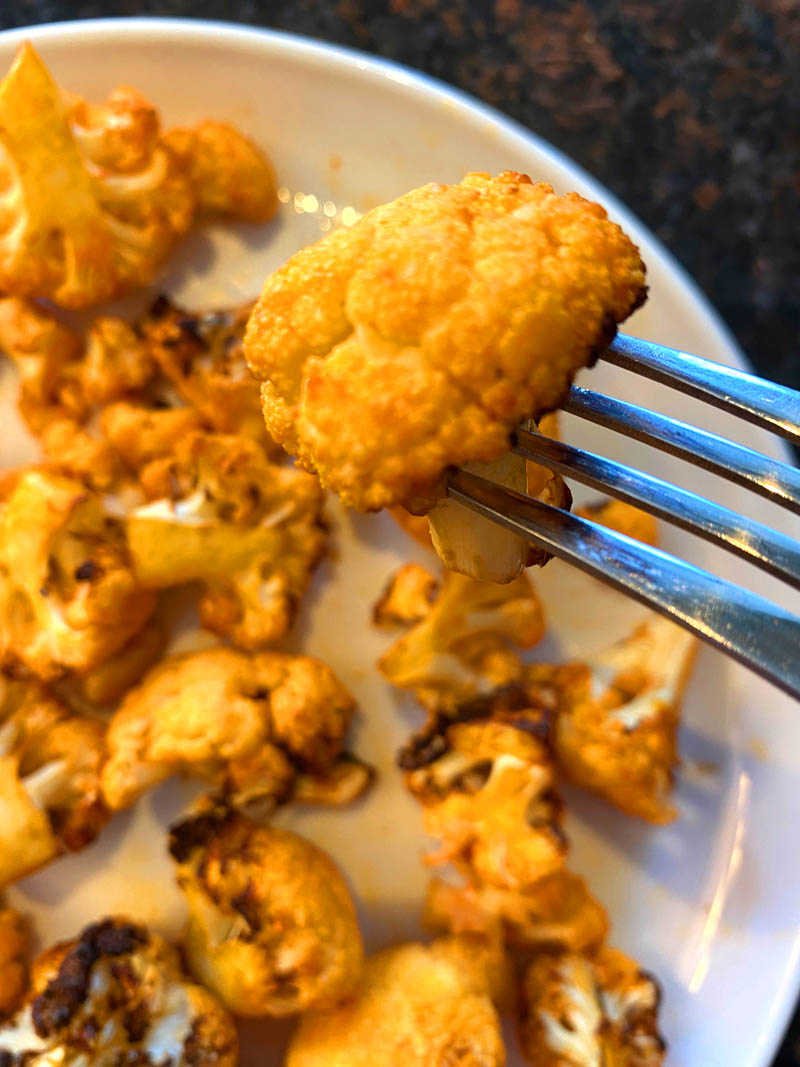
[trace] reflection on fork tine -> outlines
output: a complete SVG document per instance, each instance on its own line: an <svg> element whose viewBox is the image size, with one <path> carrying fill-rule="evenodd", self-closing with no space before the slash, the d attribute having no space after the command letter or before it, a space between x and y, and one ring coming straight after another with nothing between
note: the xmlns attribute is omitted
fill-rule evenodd
<svg viewBox="0 0 800 1067"><path fill-rule="evenodd" d="M449 476L447 496L660 612L800 699L800 618L760 596L648 545L459 469ZM516 453L618 498L727 548L796 588L800 588L800 544L791 537L643 472L535 433L519 430L512 445ZM584 389L572 388L564 409L691 461L758 492L794 512L800 511L800 475L790 466L673 419ZM800 393L667 347L620 335L601 358L701 398L800 444Z"/></svg>

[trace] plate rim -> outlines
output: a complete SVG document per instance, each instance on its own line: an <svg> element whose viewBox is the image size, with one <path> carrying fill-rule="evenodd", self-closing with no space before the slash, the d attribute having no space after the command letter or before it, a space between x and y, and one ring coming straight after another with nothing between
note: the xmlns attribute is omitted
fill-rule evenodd
<svg viewBox="0 0 800 1067"><path fill-rule="evenodd" d="M574 159L523 124L476 97L433 76L400 63L352 47L319 40L296 33L222 20L160 16L124 16L55 21L0 30L0 45L18 45L27 40L59 43L89 36L119 39L151 35L205 43L246 45L263 52L264 48L291 52L295 60L351 73L354 65L359 74L390 82L411 97L433 97L456 108L465 117L477 118L523 146L534 150L579 177L591 195L605 204L638 244L649 244L661 258L685 300L703 316L722 343L731 366L752 373L753 367L726 322L688 271L654 232L612 191ZM780 979L779 998L767 1014L751 1052L739 1067L767 1067L781 1043L800 996L800 928L799 924ZM792 465L795 461L788 444L764 431L760 450Z"/></svg>

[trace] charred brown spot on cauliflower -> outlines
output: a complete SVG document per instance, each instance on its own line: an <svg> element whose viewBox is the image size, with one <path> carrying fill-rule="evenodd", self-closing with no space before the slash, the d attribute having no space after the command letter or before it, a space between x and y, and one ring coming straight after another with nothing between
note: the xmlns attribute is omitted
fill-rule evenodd
<svg viewBox="0 0 800 1067"><path fill-rule="evenodd" d="M105 757L105 727L101 720L70 711L37 682L15 681L0 674L0 805L3 815L0 825L0 885L6 885L23 877L57 857L62 851L78 851L91 843L111 816L100 793L100 773Z"/></svg>
<svg viewBox="0 0 800 1067"><path fill-rule="evenodd" d="M84 674L120 650L145 624L154 607L155 595L142 587L133 574L123 526L106 513L102 499L79 482L44 470L28 469L14 476L7 488L6 500L0 504L0 660L8 666L22 667L48 680L68 670Z"/></svg>
<svg viewBox="0 0 800 1067"><path fill-rule="evenodd" d="M554 751L560 768L577 784L594 791L623 811L656 823L670 822L676 814L669 801L677 758L677 731L681 696L693 661L696 640L676 625L653 614L626 639L583 662L556 667L533 666L527 670L527 684L533 693L538 688L555 689L558 705L553 734Z"/></svg>
<svg viewBox="0 0 800 1067"><path fill-rule="evenodd" d="M617 950L605 947L593 960L573 953L535 958L526 972L522 989L522 1009L519 1031L522 1048L530 1063L541 1067L659 1067L663 1063L665 1046L656 1026L660 992L653 978L641 970L635 962Z"/></svg>
<svg viewBox="0 0 800 1067"><path fill-rule="evenodd" d="M18 911L9 907L0 907L0 1016L6 1016L12 1013L20 1004L27 990L29 977L29 968L28 964L31 947L31 930L28 922Z"/></svg>
<svg viewBox="0 0 800 1067"><path fill-rule="evenodd" d="M248 304L237 308L191 313L160 296L141 325L144 339L161 372L187 404L201 416L205 425L217 432L243 434L258 440L270 453L281 452L267 433L261 411L258 384L248 368L243 351L244 330L252 305Z"/></svg>
<svg viewBox="0 0 800 1067"><path fill-rule="evenodd" d="M91 105L75 96L63 96L31 44L24 44L0 87L0 168L3 178L5 214L0 262L0 288L11 294L50 298L65 307L83 307L112 298L130 287L149 282L181 234L189 228L195 212L194 194L174 155L160 140L157 113L134 89L115 89L104 105Z"/></svg>
<svg viewBox="0 0 800 1067"><path fill-rule="evenodd" d="M221 809L181 824L171 831L171 851L178 864L178 882L189 904L189 920L182 945L191 971L236 1014L281 1016L329 1007L353 991L362 967L363 951L353 903L340 871L323 851L292 833L256 825L239 815Z"/></svg>
<svg viewBox="0 0 800 1067"><path fill-rule="evenodd" d="M451 943L435 942L429 946L412 943L390 947L368 958L355 995L332 1010L305 1014L293 1036L286 1061L287 1067L389 1067L401 1063L408 1067L504 1067L505 1055L498 1017L490 999L486 968L479 959L472 959L468 945L456 947Z"/></svg>
<svg viewBox="0 0 800 1067"><path fill-rule="evenodd" d="M467 933L504 938L508 943L522 950L594 952L603 944L609 929L609 920L604 908L591 894L583 879L568 870L561 870L538 881L526 891L507 890L483 884L473 879L461 885L454 885L439 879L431 880L425 904L425 925L435 932Z"/></svg>
<svg viewBox="0 0 800 1067"><path fill-rule="evenodd" d="M444 719L434 723L401 752L398 761L406 771L406 785L423 806L423 824L427 832L441 841L439 851L427 858L429 862L451 862L477 881L503 889L527 890L542 878L562 868L567 846L561 825L563 807L558 796L551 756L545 741L547 725L537 709L519 708L515 693L498 696L490 711L457 723Z"/></svg>
<svg viewBox="0 0 800 1067"><path fill-rule="evenodd" d="M448 466L496 460L508 451L510 431L523 419L556 408L575 373L613 338L617 324L645 299L644 269L636 248L600 207L572 193L559 198L547 184L534 184L525 176L507 171L495 178L471 173L458 185L429 184L370 212L352 228L334 233L296 255L268 279L247 328L246 353L255 374L264 382L262 396L267 427L279 442L351 505L367 511L403 502L415 511L428 509L440 493L442 476Z"/></svg>
<svg viewBox="0 0 800 1067"><path fill-rule="evenodd" d="M545 626L542 606L531 583L525 576L503 586L480 582L452 572L445 573L437 598L425 608L425 599L433 588L434 578L430 576L430 584L425 584L423 567L404 567L394 576L375 609L377 615L385 618L388 606L413 600L415 613L426 615L381 657L377 666L393 685L413 690L425 707L436 710L453 710L464 701L521 678L522 665L512 646L529 649L542 638Z"/></svg>
<svg viewBox="0 0 800 1067"><path fill-rule="evenodd" d="M142 472L141 481L149 503L132 511L128 524L130 547L137 575L143 584L157 588L198 580L204 585L199 611L203 624L243 648L252 650L278 639L290 626L301 598L325 549L326 533L322 520L322 494L316 479L302 472L270 463L259 443L242 436L195 434L177 444L173 455L153 462Z"/></svg>
<svg viewBox="0 0 800 1067"><path fill-rule="evenodd" d="M78 939L49 949L34 966L38 975L35 987L25 1005L0 1030L0 1055L9 1067L44 1067L52 1063L87 1064L134 1063L143 1067L162 1067L166 1062L177 1067L234 1067L238 1062L238 1041L233 1021L215 996L192 982L182 973L178 952L157 935L129 920L113 917L86 927Z"/></svg>
<svg viewBox="0 0 800 1067"><path fill-rule="evenodd" d="M297 791L299 799L317 789L318 802L325 802L321 796L351 798L355 774L363 790L371 780L341 759L345 735L355 709L354 699L326 665L309 657L267 652L253 655L222 648L166 659L128 693L108 725L108 757L102 776L104 796L113 810L129 807L143 792L177 772L206 779L236 804L288 800Z"/></svg>
<svg viewBox="0 0 800 1067"><path fill-rule="evenodd" d="M200 211L225 215L255 223L268 221L278 208L275 172L268 158L252 141L230 124L206 119L193 128L176 128L167 132L163 139L177 157L183 170L187 174Z"/></svg>

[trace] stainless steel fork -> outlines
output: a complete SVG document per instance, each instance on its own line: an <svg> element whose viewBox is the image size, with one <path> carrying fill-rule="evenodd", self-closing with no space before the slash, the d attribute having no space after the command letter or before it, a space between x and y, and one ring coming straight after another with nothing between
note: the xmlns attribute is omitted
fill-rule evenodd
<svg viewBox="0 0 800 1067"><path fill-rule="evenodd" d="M763 597L650 546L459 469L450 476L447 492L451 498L664 614L800 700L800 618ZM535 433L518 430L512 448L517 454L647 511L734 552L800 591L800 542L757 521L628 466ZM739 484L800 515L800 470L673 418L581 388L572 387L563 410L669 452ZM674 349L620 334L600 358L701 399L800 445L800 392Z"/></svg>

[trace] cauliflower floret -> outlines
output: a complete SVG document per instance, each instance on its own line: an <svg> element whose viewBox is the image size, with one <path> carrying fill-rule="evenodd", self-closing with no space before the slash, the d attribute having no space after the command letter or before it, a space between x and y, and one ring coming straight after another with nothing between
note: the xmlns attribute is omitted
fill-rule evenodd
<svg viewBox="0 0 800 1067"><path fill-rule="evenodd" d="M102 106L89 105L76 96L63 96L32 46L26 42L0 85L0 166L3 176L4 233L0 259L0 288L7 293L49 298L65 307L83 307L115 297L127 289L150 281L178 238L190 226L195 210L194 195L172 152L159 139L158 118L153 108L133 89L117 88Z"/></svg>
<svg viewBox="0 0 800 1067"><path fill-rule="evenodd" d="M258 825L223 809L187 821L172 829L169 848L178 865L178 881L189 905L189 919L182 946L191 971L220 997L234 1013L246 1016L283 1016L306 1010L330 1007L353 990L362 967L363 949L354 906L342 875L328 855L295 834Z"/></svg>
<svg viewBox="0 0 800 1067"><path fill-rule="evenodd" d="M19 409L32 433L39 435L51 423L64 421L81 423L86 414L87 407L78 375L78 362L82 346L77 335L48 312L27 300L16 297L0 298L0 348L15 364L19 373Z"/></svg>
<svg viewBox="0 0 800 1067"><path fill-rule="evenodd" d="M609 927L608 916L601 904L591 895L583 879L568 870L562 870L541 879L525 892L501 889L471 881L459 887L436 878L430 883L425 905L425 926L436 932L468 933L502 937L510 943L525 949L594 952L604 943Z"/></svg>
<svg viewBox="0 0 800 1067"><path fill-rule="evenodd" d="M518 708L514 699L508 711L500 710L499 699L491 710L468 721L454 722L444 719L432 724L399 754L398 763L406 772L406 785L423 806L423 824L427 832L441 841L440 850L426 858L432 863L452 862L478 881L503 889L526 891L545 876L563 868L567 844L561 825L563 808L557 794L551 755L542 739L548 727L535 709Z"/></svg>
<svg viewBox="0 0 800 1067"><path fill-rule="evenodd" d="M118 400L147 386L154 376L156 368L155 362L139 331L123 319L109 316L101 316L93 321L87 332L84 352L79 371L83 393L88 403L94 405L106 404Z"/></svg>
<svg viewBox="0 0 800 1067"><path fill-rule="evenodd" d="M52 947L35 964L36 979L33 991L20 1011L0 1029L0 1057L11 1067L45 1067L57 1063L66 1067L101 1067L112 1064L135 1064L147 1067L234 1067L238 1062L238 1042L234 1023L218 999L183 975L177 951L156 934L127 919L113 917L86 927L77 940Z"/></svg>
<svg viewBox="0 0 800 1067"><path fill-rule="evenodd" d="M192 186L200 211L219 213L254 223L265 222L275 214L278 204L275 172L269 160L259 147L234 127L226 123L207 120L192 128L175 128L166 133L164 140L177 157Z"/></svg>
<svg viewBox="0 0 800 1067"><path fill-rule="evenodd" d="M100 792L100 770L105 757L105 726L100 720L70 712L38 683L13 681L0 674L0 883L2 887L36 870L66 850L77 851L91 843L111 816Z"/></svg>
<svg viewBox="0 0 800 1067"><path fill-rule="evenodd" d="M132 573L123 528L105 512L102 500L77 481L36 468L15 475L7 498L0 508L0 661L12 665L20 665L48 680L68 670L85 673L120 650L145 624L155 605L154 593L140 587Z"/></svg>
<svg viewBox="0 0 800 1067"><path fill-rule="evenodd" d="M137 575L142 584L158 588L198 580L205 585L199 612L204 625L246 649L254 649L274 641L288 631L300 600L323 553L327 534L321 520L322 491L314 478L302 472L270 463L259 444L245 437L196 434L177 444L174 455L151 463L142 474L142 483L149 503L132 511L128 524L130 547Z"/></svg>
<svg viewBox="0 0 800 1067"><path fill-rule="evenodd" d="M377 626L384 628L418 624L428 616L439 592L439 583L435 577L421 565L412 563L401 566L388 582L381 596L374 606L373 613L373 620Z"/></svg>
<svg viewBox="0 0 800 1067"><path fill-rule="evenodd" d="M442 495L448 467L493 463L508 454L512 431L523 420L545 413L558 406L577 370L590 363L614 336L617 325L645 299L644 268L636 248L600 206L573 194L558 198L550 187L513 172L498 175L470 174L458 185L429 184L368 213L353 227L332 233L294 256L267 280L248 324L244 350L255 375L261 380L263 409L269 433L347 504L366 511L401 504L414 513L427 512ZM436 539L446 562L473 576L508 581L521 571L527 549L521 539L446 507ZM475 540L461 536L456 548L454 526L474 526ZM514 457L508 477L525 476L525 464Z"/></svg>
<svg viewBox="0 0 800 1067"><path fill-rule="evenodd" d="M635 962L618 950L606 948L594 959L572 954L538 957L531 963L524 977L519 1035L524 1054L535 1067L599 1067L606 1064L615 1067L659 1067L663 1063L665 1046L657 1028L660 991L654 979L640 969Z"/></svg>
<svg viewBox="0 0 800 1067"><path fill-rule="evenodd" d="M390 947L368 958L355 996L332 1010L305 1014L293 1036L286 1060L287 1067L413 1067L503 1067L506 1061L498 1016L488 994L485 969L480 965L469 967L469 954L461 950L454 959L451 945L435 942L429 946L411 943Z"/></svg>
<svg viewBox="0 0 800 1067"><path fill-rule="evenodd" d="M669 800L677 757L676 736L681 698L693 660L697 640L682 628L653 614L626 639L585 661L559 667L533 666L527 669L527 686L534 692L537 688L554 689L557 701L553 741L558 766L577 784L592 790L622 810L655 823L667 823L676 817Z"/></svg>
<svg viewBox="0 0 800 1067"><path fill-rule="evenodd" d="M153 623L138 633L116 654L79 678L80 693L92 705L110 705L116 703L130 687L141 681L146 672L161 658L167 643L167 636L160 625Z"/></svg>
<svg viewBox="0 0 800 1067"><path fill-rule="evenodd" d="M105 408L99 418L102 435L116 455L130 472L137 473L153 460L173 453L179 444L202 429L202 420L197 412L189 408L171 405L168 400L157 400L149 402L118 401Z"/></svg>
<svg viewBox="0 0 800 1067"><path fill-rule="evenodd" d="M149 351L163 374L187 403L198 412L207 426L220 433L243 434L254 438L273 454L280 453L280 449L268 436L261 411L258 385L249 370L243 354L243 335L252 304L227 310L191 313L172 304L164 297L159 297L141 324L141 330Z"/></svg>
<svg viewBox="0 0 800 1067"><path fill-rule="evenodd" d="M102 776L104 796L113 810L129 807L143 792L175 773L191 774L207 780L237 800L248 801L270 797L277 803L292 795L298 771L311 775L344 774L346 768L334 771L355 706L353 698L326 665L309 657L269 652L252 655L220 648L166 659L129 692L110 722L107 741L108 757ZM335 783L324 782L333 793Z"/></svg>
<svg viewBox="0 0 800 1067"><path fill-rule="evenodd" d="M425 617L385 652L377 665L391 684L412 690L426 707L437 710L453 710L462 702L519 678L523 669L519 658L509 646L529 649L543 637L545 626L542 607L533 587L525 575L503 586L480 582L452 572L446 572L438 596L429 606ZM423 585L422 568L403 567L390 581L375 610L384 618L386 606L412 597L418 614L424 610L424 600L417 592Z"/></svg>
<svg viewBox="0 0 800 1067"><path fill-rule="evenodd" d="M7 1016L18 1007L28 987L28 961L31 945L31 931L28 923L22 915L11 907L0 907L0 1016Z"/></svg>
<svg viewBox="0 0 800 1067"><path fill-rule="evenodd" d="M657 519L648 513L619 500L605 499L590 503L576 510L576 515L650 545L656 546L659 540Z"/></svg>

